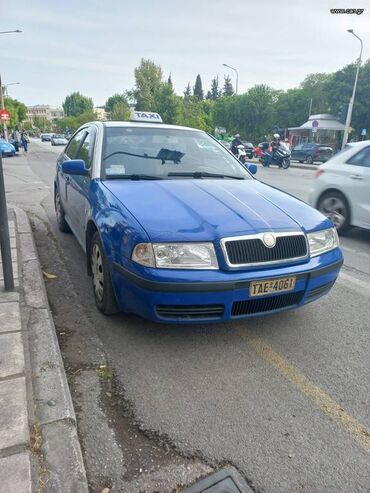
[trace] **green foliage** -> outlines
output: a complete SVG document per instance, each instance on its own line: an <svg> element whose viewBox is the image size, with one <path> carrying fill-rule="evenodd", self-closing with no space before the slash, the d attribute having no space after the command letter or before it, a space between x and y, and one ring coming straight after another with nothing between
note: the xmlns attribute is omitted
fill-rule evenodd
<svg viewBox="0 0 370 493"><path fill-rule="evenodd" d="M207 99L215 101L215 100L219 99L222 95L222 91L219 86L219 80L218 76L217 76L213 78L211 84L211 88L208 92L207 95Z"/></svg>
<svg viewBox="0 0 370 493"><path fill-rule="evenodd" d="M230 96L234 94L234 90L231 82L231 78L228 74L227 76L224 76L224 84L223 88L222 93L224 96Z"/></svg>
<svg viewBox="0 0 370 493"><path fill-rule="evenodd" d="M64 112L67 117L71 116L76 117L85 113L92 112L93 110L93 102L91 98L84 96L78 92L74 92L67 96L63 102L63 106Z"/></svg>
<svg viewBox="0 0 370 493"><path fill-rule="evenodd" d="M174 94L172 83L162 83L156 92L155 97L154 111L160 114L164 123L171 124L175 124L179 121L180 113L181 102L182 98Z"/></svg>
<svg viewBox="0 0 370 493"><path fill-rule="evenodd" d="M10 124L11 128L20 125L25 119L27 115L27 108L24 104L17 100L12 98L7 97L3 99L5 108L9 111L11 117Z"/></svg>
<svg viewBox="0 0 370 493"><path fill-rule="evenodd" d="M110 112L110 120L120 121L124 121L129 119L130 115L130 108L127 102L128 101L116 101L118 102L114 103Z"/></svg>
<svg viewBox="0 0 370 493"><path fill-rule="evenodd" d="M198 74L196 78L195 85L193 91L193 96L200 100L203 100L204 98L204 94L202 86L201 76Z"/></svg>
<svg viewBox="0 0 370 493"><path fill-rule="evenodd" d="M118 103L122 103L126 105L129 107L127 98L125 94L115 94L111 96L110 96L106 102L105 105L105 109L108 113L112 112L114 106Z"/></svg>
<svg viewBox="0 0 370 493"><path fill-rule="evenodd" d="M137 103L136 108L142 111L154 111L156 95L162 83L162 79L163 75L161 67L157 65L152 61L148 59L142 59L139 66L134 70L135 82L135 87L132 94Z"/></svg>
<svg viewBox="0 0 370 493"><path fill-rule="evenodd" d="M50 121L47 118L43 117L39 117L35 116L32 120L33 126L34 127L38 129L39 131L43 132L47 132L51 131L52 127L52 125Z"/></svg>
<svg viewBox="0 0 370 493"><path fill-rule="evenodd" d="M191 86L189 81L183 93L184 94L184 98L190 97L192 95L192 91Z"/></svg>

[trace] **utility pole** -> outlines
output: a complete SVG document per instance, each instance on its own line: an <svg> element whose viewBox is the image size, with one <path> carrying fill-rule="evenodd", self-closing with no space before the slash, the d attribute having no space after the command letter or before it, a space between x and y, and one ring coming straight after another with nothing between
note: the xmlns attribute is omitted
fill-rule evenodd
<svg viewBox="0 0 370 493"><path fill-rule="evenodd" d="M352 95L349 103L345 127L342 144L342 150L347 143L348 139L349 130L351 122L352 113L355 97L357 85L358 78L362 55L363 45L362 39L354 33L353 28L346 31L351 33L359 40L361 44L360 55L358 59L357 66L356 74L354 83Z"/></svg>

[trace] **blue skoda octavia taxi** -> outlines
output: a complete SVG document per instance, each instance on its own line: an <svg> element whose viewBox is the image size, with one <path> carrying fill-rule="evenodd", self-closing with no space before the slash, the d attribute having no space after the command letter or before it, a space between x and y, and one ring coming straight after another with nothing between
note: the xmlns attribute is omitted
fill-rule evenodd
<svg viewBox="0 0 370 493"><path fill-rule="evenodd" d="M243 165L226 149L211 136L201 130L162 124L158 114L134 112L132 122L94 122L84 125L74 134L65 150L58 158L54 188L56 216L61 231L72 231L86 253L88 273L91 277L96 306L104 313L131 312L157 322L193 323L222 321L272 313L301 306L317 299L329 292L339 273L343 261L336 231L332 222L319 212L298 199L260 182L251 175L256 172L256 165Z"/></svg>

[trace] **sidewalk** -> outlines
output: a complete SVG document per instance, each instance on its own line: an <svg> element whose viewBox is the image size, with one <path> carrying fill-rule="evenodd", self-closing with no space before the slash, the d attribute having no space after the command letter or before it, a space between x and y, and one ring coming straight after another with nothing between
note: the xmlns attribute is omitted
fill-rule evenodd
<svg viewBox="0 0 370 493"><path fill-rule="evenodd" d="M2 267L0 261L0 491L23 493L44 492L83 493L88 491L85 471L77 432L75 415L45 290L41 271L28 218L23 210L16 208L8 212L15 283L15 291L4 292Z"/></svg>

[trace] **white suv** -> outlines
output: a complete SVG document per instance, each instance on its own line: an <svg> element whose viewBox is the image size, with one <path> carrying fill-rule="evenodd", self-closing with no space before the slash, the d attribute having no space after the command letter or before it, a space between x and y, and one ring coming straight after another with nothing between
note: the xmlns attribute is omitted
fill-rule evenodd
<svg viewBox="0 0 370 493"><path fill-rule="evenodd" d="M309 203L318 209L333 221L339 233L344 233L351 225L363 228L370 229L370 140L346 145L344 150L333 157L327 162L319 167L316 173L316 177L310 190Z"/></svg>

